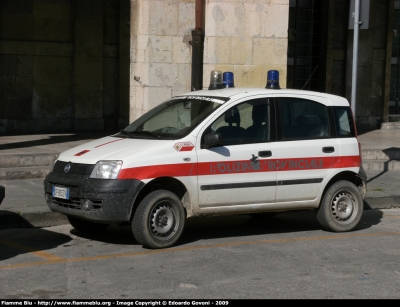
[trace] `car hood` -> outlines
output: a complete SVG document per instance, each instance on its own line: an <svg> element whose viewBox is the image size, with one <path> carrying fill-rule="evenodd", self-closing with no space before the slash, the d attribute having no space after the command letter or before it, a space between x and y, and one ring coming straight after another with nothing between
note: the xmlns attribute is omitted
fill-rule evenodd
<svg viewBox="0 0 400 307"><path fill-rule="evenodd" d="M63 152L59 155L58 160L68 162L88 164L94 164L101 160L121 160L125 157L133 154L170 143L174 142L170 140L135 139L109 136L83 144Z"/></svg>

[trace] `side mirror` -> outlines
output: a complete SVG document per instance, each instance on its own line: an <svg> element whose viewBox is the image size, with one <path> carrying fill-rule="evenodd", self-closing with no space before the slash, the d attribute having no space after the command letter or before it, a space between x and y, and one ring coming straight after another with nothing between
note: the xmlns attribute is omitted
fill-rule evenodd
<svg viewBox="0 0 400 307"><path fill-rule="evenodd" d="M204 136L204 148L208 148L213 146L222 144L222 139L223 141L222 135L219 133L211 133Z"/></svg>

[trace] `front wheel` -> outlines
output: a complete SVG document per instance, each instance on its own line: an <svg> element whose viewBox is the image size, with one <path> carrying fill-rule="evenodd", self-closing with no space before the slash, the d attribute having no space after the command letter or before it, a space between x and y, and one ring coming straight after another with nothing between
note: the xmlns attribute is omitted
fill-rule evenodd
<svg viewBox="0 0 400 307"><path fill-rule="evenodd" d="M358 188L351 182L342 180L335 183L327 189L323 197L320 206L317 211L317 219L323 229L328 231L341 232L349 231L356 227L361 218L363 210L363 199Z"/></svg>
<svg viewBox="0 0 400 307"><path fill-rule="evenodd" d="M179 198L172 192L164 190L159 190L151 193L144 198L139 205L133 218L132 225L132 229L135 239L141 244L147 247L154 248L166 248L175 244L182 234L185 222L185 211Z"/></svg>

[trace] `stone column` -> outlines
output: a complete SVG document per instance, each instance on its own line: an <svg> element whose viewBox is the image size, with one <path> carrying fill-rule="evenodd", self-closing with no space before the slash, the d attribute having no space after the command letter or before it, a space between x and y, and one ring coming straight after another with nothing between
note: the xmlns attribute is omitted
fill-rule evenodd
<svg viewBox="0 0 400 307"><path fill-rule="evenodd" d="M190 91L191 61L191 48L190 44L191 32L195 25L195 0L176 1L136 0L131 0L131 42L130 65L130 122L137 118L152 108L174 95Z"/></svg>

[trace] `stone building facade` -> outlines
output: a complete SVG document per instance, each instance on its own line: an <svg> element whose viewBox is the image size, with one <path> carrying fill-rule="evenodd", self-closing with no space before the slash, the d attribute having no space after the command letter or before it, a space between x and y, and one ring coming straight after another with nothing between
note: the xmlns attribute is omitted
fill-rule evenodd
<svg viewBox="0 0 400 307"><path fill-rule="evenodd" d="M234 72L236 87L265 87L268 69L280 70L280 87L300 88L337 94L351 99L352 31L348 29L349 15L349 0L343 0L102 0L0 0L0 134L23 133L93 131L117 131L153 107L172 96L191 91L193 38L192 31L197 23L196 12L201 2L201 32L204 38L204 49L201 61L203 88L208 88L210 71L215 69ZM383 1L371 0L369 28L360 32L357 101L357 125L362 129L375 129L390 119L389 100L391 86L393 23L395 0Z"/></svg>

